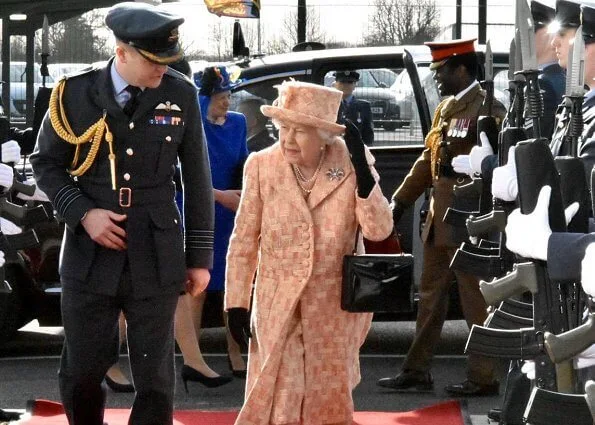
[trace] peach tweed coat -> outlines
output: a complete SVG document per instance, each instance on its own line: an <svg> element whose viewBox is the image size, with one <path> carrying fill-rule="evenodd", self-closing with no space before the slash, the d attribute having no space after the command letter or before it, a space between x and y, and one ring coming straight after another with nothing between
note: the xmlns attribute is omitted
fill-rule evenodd
<svg viewBox="0 0 595 425"><path fill-rule="evenodd" d="M357 225L361 225L363 235L372 240L381 240L387 238L393 227L392 215L388 204L377 183L366 200L356 196L356 178L345 143L341 140L329 145L317 182L307 200L303 196L294 176L291 165L284 160L278 143L249 157L244 170L244 186L227 257L225 308L240 307L249 308L253 277L257 271L251 321L252 337L250 342L245 401L235 425L264 425L296 422L309 425L351 423L353 411L352 389L360 381L359 350L369 329L372 315L348 313L341 310L340 301L343 256L353 252ZM342 178L331 178L326 172L341 170L345 173ZM370 154L368 163L374 163Z"/></svg>

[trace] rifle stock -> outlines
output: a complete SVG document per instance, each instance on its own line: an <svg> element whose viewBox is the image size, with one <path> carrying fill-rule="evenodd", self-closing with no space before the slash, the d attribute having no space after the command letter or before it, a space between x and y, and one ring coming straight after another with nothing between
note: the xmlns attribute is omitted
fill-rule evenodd
<svg viewBox="0 0 595 425"><path fill-rule="evenodd" d="M490 282L480 281L480 290L485 300L488 305L493 305L515 295L519 295L526 291L536 293L538 288L537 278L535 265L530 262L514 264L512 272L499 279L495 279Z"/></svg>
<svg viewBox="0 0 595 425"><path fill-rule="evenodd" d="M590 313L585 323L575 328L563 333L556 335L549 332L545 332L544 337L546 350L551 360L555 363L560 363L577 355L595 343L595 313Z"/></svg>

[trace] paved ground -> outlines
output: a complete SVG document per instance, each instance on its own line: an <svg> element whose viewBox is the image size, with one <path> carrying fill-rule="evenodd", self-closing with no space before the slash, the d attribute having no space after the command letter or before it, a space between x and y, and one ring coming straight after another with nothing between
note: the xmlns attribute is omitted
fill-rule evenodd
<svg viewBox="0 0 595 425"><path fill-rule="evenodd" d="M403 354L413 338L414 324L410 322L388 323L374 323L362 351L361 361L362 381L354 393L356 410L381 411L403 411L415 409L451 399L443 390L444 385L461 380L464 375L465 359L461 355L466 339L466 327L462 321L447 322L434 366L435 392L425 394L402 394L389 391L376 386L376 379L396 373L403 360ZM16 340L0 348L0 408L24 409L27 400L37 398L59 400L56 374L59 362L58 355L62 339L60 328L47 328L30 332L22 332ZM237 409L241 406L244 380L234 379L230 384L214 389L208 389L196 383L189 383L189 393L186 394L180 381L176 389L175 403L178 409L195 409L218 410ZM206 329L200 342L209 364L220 373L229 373L224 348L224 335L222 329ZM484 425L488 423L485 413L499 403L499 397L480 397L466 400L474 425ZM108 407L128 407L133 399L133 394L119 394L108 391ZM182 365L182 358L177 356L178 371ZM121 360L125 365L128 357L122 356Z"/></svg>

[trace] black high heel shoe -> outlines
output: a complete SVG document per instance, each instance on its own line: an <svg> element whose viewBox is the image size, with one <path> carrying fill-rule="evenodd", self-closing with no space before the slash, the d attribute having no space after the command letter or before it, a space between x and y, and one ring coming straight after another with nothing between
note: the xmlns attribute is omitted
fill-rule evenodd
<svg viewBox="0 0 595 425"><path fill-rule="evenodd" d="M229 369L231 370L233 376L242 379L246 379L247 373L247 369L234 369L231 360L230 356L228 355L227 357Z"/></svg>
<svg viewBox="0 0 595 425"><path fill-rule="evenodd" d="M130 384L122 384L117 382L112 379L107 375L105 375L105 381L107 385L111 390L115 392L126 393L130 393L135 392L135 388L134 388L133 384L129 383Z"/></svg>
<svg viewBox="0 0 595 425"><path fill-rule="evenodd" d="M182 379L186 393L188 393L187 381L198 382L205 386L209 388L213 388L221 386L226 384L232 381L233 377L221 375L216 377L209 377L189 366L183 365L182 369L181 374Z"/></svg>

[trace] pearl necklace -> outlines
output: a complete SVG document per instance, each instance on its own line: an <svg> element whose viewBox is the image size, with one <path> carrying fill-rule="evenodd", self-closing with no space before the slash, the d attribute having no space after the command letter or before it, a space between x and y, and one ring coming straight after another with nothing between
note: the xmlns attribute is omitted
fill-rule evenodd
<svg viewBox="0 0 595 425"><path fill-rule="evenodd" d="M326 150L322 150L322 154L317 167L315 171L311 177L307 179L297 165L292 165L297 182L302 191L307 195L311 193L312 188L308 189L303 184L308 184L316 180L318 174L322 166L324 159Z"/></svg>

